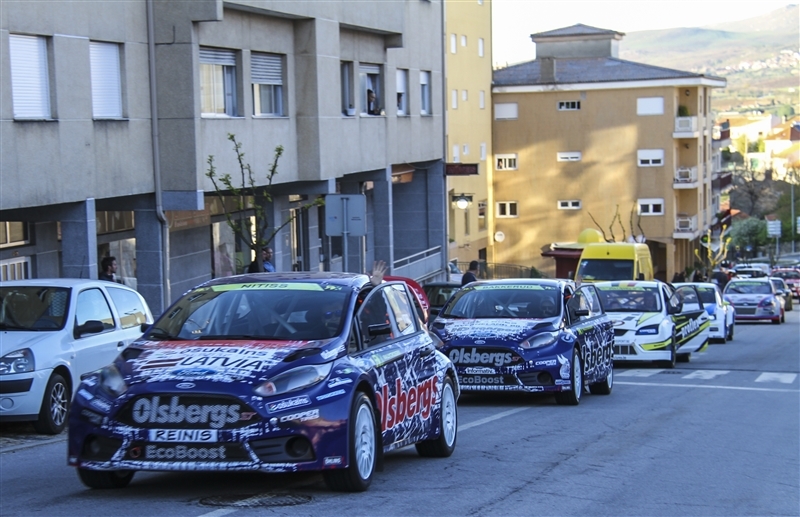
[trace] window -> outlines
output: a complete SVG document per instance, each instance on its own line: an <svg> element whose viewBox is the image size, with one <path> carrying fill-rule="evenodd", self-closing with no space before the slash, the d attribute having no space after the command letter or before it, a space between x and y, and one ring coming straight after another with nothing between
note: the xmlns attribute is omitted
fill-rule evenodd
<svg viewBox="0 0 800 517"><path fill-rule="evenodd" d="M664 165L664 153L663 149L645 149L637 151L638 165L640 167L660 167Z"/></svg>
<svg viewBox="0 0 800 517"><path fill-rule="evenodd" d="M462 47L466 47L467 45L467 37L466 35L462 35L461 38L461 45Z"/></svg>
<svg viewBox="0 0 800 517"><path fill-rule="evenodd" d="M450 39L450 52L454 55L457 51L457 38L456 34L451 34Z"/></svg>
<svg viewBox="0 0 800 517"><path fill-rule="evenodd" d="M468 155L469 153L469 145L467 144L463 144L462 150L462 154L464 155Z"/></svg>
<svg viewBox="0 0 800 517"><path fill-rule="evenodd" d="M460 161L460 147L458 144L454 144L456 145L453 145L453 162L455 163L459 163Z"/></svg>
<svg viewBox="0 0 800 517"><path fill-rule="evenodd" d="M485 160L487 155L486 152L486 145L485 143L481 143L480 146L480 160Z"/></svg>
<svg viewBox="0 0 800 517"><path fill-rule="evenodd" d="M113 329L115 325L111 310L105 297L100 289L95 288L85 290L79 293L77 298L76 315L75 325L84 325L87 321L94 320L102 322L104 329Z"/></svg>
<svg viewBox="0 0 800 517"><path fill-rule="evenodd" d="M285 116L284 104L283 75L283 57L279 55L252 53L251 58L251 80L253 84L254 116Z"/></svg>
<svg viewBox="0 0 800 517"><path fill-rule="evenodd" d="M580 101L558 101L557 108L560 111L566 111L579 110L581 109L581 105Z"/></svg>
<svg viewBox="0 0 800 517"><path fill-rule="evenodd" d="M485 91L481 90L479 93L479 108L481 109L485 109Z"/></svg>
<svg viewBox="0 0 800 517"><path fill-rule="evenodd" d="M359 68L359 76L361 88L362 114L373 115L381 115L383 109L381 103L382 98L381 77L381 70L379 65L369 64L361 64Z"/></svg>
<svg viewBox="0 0 800 517"><path fill-rule="evenodd" d="M495 156L495 164L496 162L495 170L517 170L517 154L499 154Z"/></svg>
<svg viewBox="0 0 800 517"><path fill-rule="evenodd" d="M410 302L408 295L405 289L402 285L391 285L385 291L390 306L398 329L401 335L406 335L411 334L417 331L417 327L414 323L417 319L415 316L414 304Z"/></svg>
<svg viewBox="0 0 800 517"><path fill-rule="evenodd" d="M408 70L400 69L396 70L397 94L397 115L408 115L408 98L407 94L408 88Z"/></svg>
<svg viewBox="0 0 800 517"><path fill-rule="evenodd" d="M385 288L376 288L368 294L357 315L363 341L367 347L375 346L392 339L394 335L398 332L397 328L393 326L389 318L388 305L384 296Z"/></svg>
<svg viewBox="0 0 800 517"><path fill-rule="evenodd" d="M29 243L27 227L27 223L18 221L0 221L0 247L23 245Z"/></svg>
<svg viewBox="0 0 800 517"><path fill-rule="evenodd" d="M479 201L477 205L478 211L477 218L478 216L478 230L486 230L486 212L487 200L482 200L484 201Z"/></svg>
<svg viewBox="0 0 800 517"><path fill-rule="evenodd" d="M218 49L200 48L200 79L201 113L206 116L237 116L236 82L236 57L233 51Z"/></svg>
<svg viewBox="0 0 800 517"><path fill-rule="evenodd" d="M467 208L463 210L464 223L464 235L466 236L470 235L470 222L471 216L469 208Z"/></svg>
<svg viewBox="0 0 800 517"><path fill-rule="evenodd" d="M458 90L452 90L451 93L451 108L453 109L457 109L458 105Z"/></svg>
<svg viewBox="0 0 800 517"><path fill-rule="evenodd" d="M5 281L18 280L30 278L30 257L17 257L3 260L0 260L0 281Z"/></svg>
<svg viewBox="0 0 800 517"><path fill-rule="evenodd" d="M354 103L353 74L353 62L341 62L340 66L341 92L341 104L342 114L349 116L354 116L356 112L355 110Z"/></svg>
<svg viewBox="0 0 800 517"><path fill-rule="evenodd" d="M503 202L497 202L497 218L513 218L518 217L517 206L517 201L507 201Z"/></svg>
<svg viewBox="0 0 800 517"><path fill-rule="evenodd" d="M574 161L581 161L582 156L582 152L557 152L557 162Z"/></svg>
<svg viewBox="0 0 800 517"><path fill-rule="evenodd" d="M639 214L643 216L662 215L664 214L664 200L659 198L655 198L651 199L638 199L639 210Z"/></svg>
<svg viewBox="0 0 800 517"><path fill-rule="evenodd" d="M468 90L462 90L462 101L467 101L468 99Z"/></svg>
<svg viewBox="0 0 800 517"><path fill-rule="evenodd" d="M432 115L431 104L431 91L430 87L431 75L429 71L422 71L420 74L420 81L421 103L420 113L423 115Z"/></svg>
<svg viewBox="0 0 800 517"><path fill-rule="evenodd" d="M495 120L501 120L518 119L518 107L517 103L498 103L494 105L495 113Z"/></svg>
<svg viewBox="0 0 800 517"><path fill-rule="evenodd" d="M581 200L558 200L558 210L577 210L581 209Z"/></svg>
<svg viewBox="0 0 800 517"><path fill-rule="evenodd" d="M130 328L138 326L146 322L146 310L141 300L137 294L131 291L114 287L106 287L117 310L122 328Z"/></svg>
<svg viewBox="0 0 800 517"><path fill-rule="evenodd" d="M478 53L479 57L484 57L484 39L479 37L478 42Z"/></svg>
<svg viewBox="0 0 800 517"><path fill-rule="evenodd" d="M122 118L120 59L120 48L118 44L112 43L106 43L91 41L90 46L90 64L93 118Z"/></svg>
<svg viewBox="0 0 800 517"><path fill-rule="evenodd" d="M664 97L650 97L646 98L637 98L637 115L660 115L664 114Z"/></svg>
<svg viewBox="0 0 800 517"><path fill-rule="evenodd" d="M36 119L51 118L50 97L47 51L47 43L45 37L18 35L9 35L9 47L11 70L11 80L14 117L19 119L30 118Z"/></svg>

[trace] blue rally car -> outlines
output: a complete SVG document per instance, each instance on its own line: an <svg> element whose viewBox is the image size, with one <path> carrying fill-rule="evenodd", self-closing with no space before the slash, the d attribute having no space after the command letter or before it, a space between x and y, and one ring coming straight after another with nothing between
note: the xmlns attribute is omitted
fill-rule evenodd
<svg viewBox="0 0 800 517"><path fill-rule="evenodd" d="M442 350L456 365L462 391L508 390L534 392L554 392L557 404L578 405L585 384L593 394L610 394L613 384L613 330L611 321L603 310L595 287L589 284L576 288L571 281L532 279L508 279L474 282L454 293L430 326L444 343Z"/></svg>
<svg viewBox="0 0 800 517"><path fill-rule="evenodd" d="M374 286L366 275L319 273L270 274L264 273L211 280L187 292L137 341L123 351L113 364L84 376L76 393L69 419L68 464L77 467L82 482L92 488L126 487L137 470L173 471L190 470L216 471L255 470L278 472L321 470L330 489L356 491L366 490L383 453L415 443L420 456L448 457L456 446L458 383L453 363L436 348L439 340L426 329L407 287L403 282L387 282Z"/></svg>

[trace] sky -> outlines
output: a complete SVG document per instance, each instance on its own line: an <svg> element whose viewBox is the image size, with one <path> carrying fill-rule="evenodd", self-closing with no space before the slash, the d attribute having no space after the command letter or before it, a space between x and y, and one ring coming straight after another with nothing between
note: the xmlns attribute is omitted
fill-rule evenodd
<svg viewBox="0 0 800 517"><path fill-rule="evenodd" d="M790 0L586 0L493 0L492 23L493 63L498 65L511 64L530 60L535 58L534 44L530 41L530 34L566 27L578 23L627 33L635 31L704 26L756 17L797 2ZM625 39L620 44L624 48Z"/></svg>

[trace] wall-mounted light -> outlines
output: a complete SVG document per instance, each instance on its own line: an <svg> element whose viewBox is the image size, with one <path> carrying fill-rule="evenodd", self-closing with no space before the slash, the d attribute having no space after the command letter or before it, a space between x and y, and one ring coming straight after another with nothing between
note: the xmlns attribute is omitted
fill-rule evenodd
<svg viewBox="0 0 800 517"><path fill-rule="evenodd" d="M688 143L684 143L684 147L687 149L689 149L689 145Z"/></svg>
<svg viewBox="0 0 800 517"><path fill-rule="evenodd" d="M684 93L685 93L685 96L688 96L686 97L690 96L690 90L688 89L686 89Z"/></svg>
<svg viewBox="0 0 800 517"><path fill-rule="evenodd" d="M451 200L455 207L464 210L470 206L472 202L472 196L464 194L460 194L451 196Z"/></svg>

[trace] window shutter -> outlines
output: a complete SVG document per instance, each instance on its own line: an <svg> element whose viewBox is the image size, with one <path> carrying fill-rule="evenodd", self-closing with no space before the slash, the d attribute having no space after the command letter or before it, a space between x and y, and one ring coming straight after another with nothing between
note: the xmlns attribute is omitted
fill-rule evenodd
<svg viewBox="0 0 800 517"><path fill-rule="evenodd" d="M380 66L371 64L360 64L359 69L360 73L363 74L380 75Z"/></svg>
<svg viewBox="0 0 800 517"><path fill-rule="evenodd" d="M251 54L251 79L252 83L260 84L281 85L283 76L282 69L282 59L280 55L264 54Z"/></svg>
<svg viewBox="0 0 800 517"><path fill-rule="evenodd" d="M93 114L94 118L120 118L122 114L119 45L112 43L90 42L90 61Z"/></svg>
<svg viewBox="0 0 800 517"><path fill-rule="evenodd" d="M420 73L420 84L423 85L429 85L430 83L430 72L425 71Z"/></svg>
<svg viewBox="0 0 800 517"><path fill-rule="evenodd" d="M201 48L199 56L202 63L207 64L211 64L227 66L236 66L236 60L234 51L219 49L205 48Z"/></svg>
<svg viewBox="0 0 800 517"><path fill-rule="evenodd" d="M19 35L9 35L9 43L14 117L23 118L47 118L51 117L46 41L43 37Z"/></svg>
<svg viewBox="0 0 800 517"><path fill-rule="evenodd" d="M398 69L396 75L396 81L397 93L406 93L407 74L407 70Z"/></svg>

